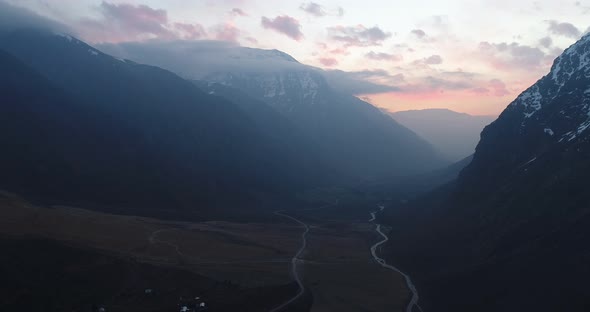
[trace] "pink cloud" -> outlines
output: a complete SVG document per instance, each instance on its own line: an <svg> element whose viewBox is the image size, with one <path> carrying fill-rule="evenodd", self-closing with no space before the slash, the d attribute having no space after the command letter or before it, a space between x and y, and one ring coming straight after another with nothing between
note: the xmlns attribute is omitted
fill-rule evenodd
<svg viewBox="0 0 590 312"><path fill-rule="evenodd" d="M485 95L489 94L490 90L488 88L482 87L477 87L470 90L471 92L480 95Z"/></svg>
<svg viewBox="0 0 590 312"><path fill-rule="evenodd" d="M510 94L510 93L506 87L505 83L498 79L491 79L489 83L489 87L491 88L493 95L500 97Z"/></svg>
<svg viewBox="0 0 590 312"><path fill-rule="evenodd" d="M240 34L240 30L232 24L230 23L226 23L224 24L219 25L214 29L215 33L215 38L218 40L232 42L237 42L238 38Z"/></svg>
<svg viewBox="0 0 590 312"><path fill-rule="evenodd" d="M198 24L179 23L175 23L174 28L181 33L181 37L185 39L199 39L205 37L207 35L202 25Z"/></svg>
<svg viewBox="0 0 590 312"><path fill-rule="evenodd" d="M166 10L153 8L146 5L118 4L104 1L98 7L98 17L81 19L77 24L77 28L84 39L94 43L113 43L129 41L143 41L153 39L173 40L177 39L194 40L207 38L233 42L237 42L242 32L230 22L211 27L209 35L202 24L195 23L175 22L170 20ZM231 12L241 16L246 16L245 12L235 7Z"/></svg>
<svg viewBox="0 0 590 312"><path fill-rule="evenodd" d="M170 39L175 37L174 32L167 28L168 22L168 18L167 11L162 9L154 9L146 5L116 4L112 4L108 2L102 2L99 7L100 19L84 19L78 22L80 31L87 40L95 42L113 42L159 38Z"/></svg>
<svg viewBox="0 0 590 312"><path fill-rule="evenodd" d="M337 48L329 51L330 54L337 55L348 55L350 54L347 49L341 48Z"/></svg>
<svg viewBox="0 0 590 312"><path fill-rule="evenodd" d="M324 50L328 49L328 45L326 43L322 42L317 42L316 44L319 48Z"/></svg>
<svg viewBox="0 0 590 312"><path fill-rule="evenodd" d="M283 34L294 40L299 41L304 37L301 30L302 26L300 25L299 21L292 17L285 15L281 16L278 16L273 19L270 19L266 17L261 17L261 25L266 29L271 29L278 32Z"/></svg>
<svg viewBox="0 0 590 312"><path fill-rule="evenodd" d="M338 61L334 58L324 57L323 58L319 58L318 61L323 65L327 67L332 67L338 65Z"/></svg>
<svg viewBox="0 0 590 312"><path fill-rule="evenodd" d="M497 97L503 97L512 93L507 89L506 84L502 81L498 79L493 79L485 83L481 86L473 88L469 92L480 95L491 95Z"/></svg>

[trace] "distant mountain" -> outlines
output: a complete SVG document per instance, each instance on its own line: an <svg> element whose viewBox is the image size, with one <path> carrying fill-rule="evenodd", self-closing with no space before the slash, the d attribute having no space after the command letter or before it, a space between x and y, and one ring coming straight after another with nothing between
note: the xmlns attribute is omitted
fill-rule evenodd
<svg viewBox="0 0 590 312"><path fill-rule="evenodd" d="M195 212L197 216L204 218L218 208L221 214L229 208L238 211L261 206L259 201L275 197L285 199L299 190L321 184L327 170L313 159L312 153L296 153L290 145L260 129L256 122L230 101L207 94L189 82L165 70L112 57L72 37L31 30L21 30L0 36L0 49L9 52L0 54L3 65L0 75L2 82L0 113L2 120L0 139L4 148L0 156L0 188L20 193L48 202L83 202L109 207L137 208L136 214L144 214L150 211L168 211L178 209Z"/></svg>
<svg viewBox="0 0 590 312"><path fill-rule="evenodd" d="M170 46L138 43L104 46L108 51L143 62L155 64L176 72L187 78L196 80L201 86L206 85L197 81L211 82L239 90L251 98L269 106L286 118L319 147L320 154L346 175L362 179L372 179L386 176L415 174L442 167L447 164L427 142L371 105L353 96L336 91L329 85L319 69L303 65L285 53L274 50L261 50L238 47L217 47L218 55L213 55L209 49L193 48L185 43L174 42ZM224 92L211 90L222 97ZM202 64L210 60L212 64Z"/></svg>
<svg viewBox="0 0 590 312"><path fill-rule="evenodd" d="M415 132L430 143L451 161L458 161L474 153L476 145L479 142L481 130L497 118L492 116L477 116L456 112L446 109L426 109L422 110L414 110L389 113L392 118L404 126Z"/></svg>
<svg viewBox="0 0 590 312"><path fill-rule="evenodd" d="M392 247L399 263L415 275L426 299L425 310L480 311L586 311L590 308L590 291L588 287L590 252L590 196L587 188L590 176L590 35L586 35L555 60L550 72L514 100L497 119L483 131L472 162L462 172L455 186L436 192L413 203L391 218L400 220Z"/></svg>

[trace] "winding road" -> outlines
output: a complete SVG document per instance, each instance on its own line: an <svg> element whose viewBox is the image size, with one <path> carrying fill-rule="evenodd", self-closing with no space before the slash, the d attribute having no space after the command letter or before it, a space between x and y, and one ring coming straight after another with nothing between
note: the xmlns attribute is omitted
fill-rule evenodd
<svg viewBox="0 0 590 312"><path fill-rule="evenodd" d="M284 211L275 211L274 214L290 219L296 222L301 225L304 229L301 236L302 238L302 245L296 253L291 260L291 266L292 274L299 287L299 290L297 294L282 304L269 311L272 312L276 312L281 310L297 300L305 293L305 289L303 284L302 277L298 275L297 268L297 264L300 260L299 258L303 253L307 246L307 235L310 229L310 227L305 223L289 215L284 213Z"/></svg>
<svg viewBox="0 0 590 312"><path fill-rule="evenodd" d="M184 256L184 255L180 250L179 246L173 243L166 241L161 240L157 238L158 234L159 234L165 231L170 231L174 229L160 229L155 231L149 236L148 241L152 244L159 243L167 245L173 247L178 255L180 256Z"/></svg>
<svg viewBox="0 0 590 312"><path fill-rule="evenodd" d="M377 248L389 240L388 236L382 232L381 228L381 224L376 224L375 230L383 239L372 246L370 250L373 257L375 261L379 263L383 267L392 270L398 273L404 277L408 288L412 292L412 297L406 308L406 312L413 312L415 306L419 311L422 311L421 307L418 304L419 296L417 290L410 277L406 274L397 268L393 266L388 264L384 259L380 258L377 254ZM376 216L377 211L370 213L371 217L368 221L374 223ZM384 210L384 206L380 205L379 208L379 212Z"/></svg>

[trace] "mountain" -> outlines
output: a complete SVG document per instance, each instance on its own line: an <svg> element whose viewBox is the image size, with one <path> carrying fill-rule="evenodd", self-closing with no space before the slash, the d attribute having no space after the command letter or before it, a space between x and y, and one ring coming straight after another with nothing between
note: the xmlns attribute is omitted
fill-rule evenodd
<svg viewBox="0 0 590 312"><path fill-rule="evenodd" d="M0 188L52 203L80 203L95 204L101 207L125 207L125 212L141 214L162 211L169 217L172 210L189 211L199 218L229 210L242 211L261 206L260 202L273 197L287 198L296 192L322 183L324 168L303 152L294 157L292 148L279 138L269 136L235 104L222 98L206 94L190 82L162 69L112 57L72 37L33 30L19 30L0 36L0 45L3 68L1 101L2 130L0 138L6 148L0 157L1 174Z"/></svg>
<svg viewBox="0 0 590 312"><path fill-rule="evenodd" d="M477 144L480 138L480 134L484 127L494 121L496 117L490 116L477 116L456 112L446 109L425 109L423 110L412 110L389 113L392 118L404 126L415 132L430 143L444 155L449 161L458 161L474 153Z"/></svg>
<svg viewBox="0 0 590 312"><path fill-rule="evenodd" d="M393 223L395 233L390 250L391 256L415 277L424 299L424 310L467 311L588 311L590 307L590 291L587 286L590 273L587 265L590 258L590 196L587 188L590 177L590 43L590 35L586 35L555 60L550 72L514 100L497 119L483 131L472 162L464 169L455 183L399 209L388 217L404 221Z"/></svg>
<svg viewBox="0 0 590 312"><path fill-rule="evenodd" d="M372 179L385 176L413 174L443 167L446 163L430 145L410 130L396 122L373 106L353 96L333 89L326 80L321 70L300 63L285 53L275 50L261 50L234 46L230 47L193 46L193 43L175 42L169 44L145 43L131 43L101 46L114 54L143 62L154 64L173 71L202 85L199 81L211 82L239 90L250 97L272 108L286 118L317 146L321 155L342 172L357 179Z"/></svg>

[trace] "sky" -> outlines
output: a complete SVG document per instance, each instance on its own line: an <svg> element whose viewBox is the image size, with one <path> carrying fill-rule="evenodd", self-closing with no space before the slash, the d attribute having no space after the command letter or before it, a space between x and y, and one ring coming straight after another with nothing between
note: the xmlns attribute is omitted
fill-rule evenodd
<svg viewBox="0 0 590 312"><path fill-rule="evenodd" d="M590 1L554 0L525 1L493 0L386 0L319 0L315 2L242 0L4 0L13 5L26 8L68 26L83 40L94 45L161 40L222 41L247 47L282 50L303 63L335 73L343 72L379 86L375 88L359 88L357 95L375 105L393 111L430 108L446 108L475 115L497 115L521 92L548 72L555 57L589 31Z"/></svg>

